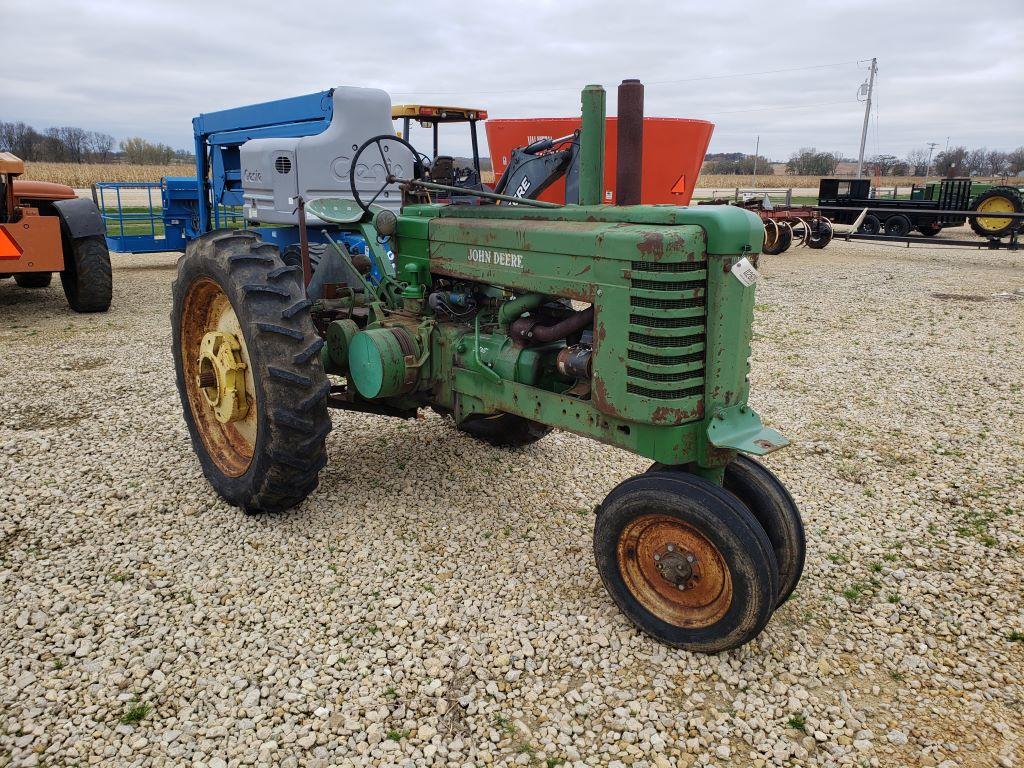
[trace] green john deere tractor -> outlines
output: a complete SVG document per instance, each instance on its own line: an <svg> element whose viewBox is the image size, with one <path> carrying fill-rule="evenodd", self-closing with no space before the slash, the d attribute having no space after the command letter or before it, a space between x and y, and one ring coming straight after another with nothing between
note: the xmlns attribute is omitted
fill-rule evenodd
<svg viewBox="0 0 1024 768"><path fill-rule="evenodd" d="M583 90L578 204L564 206L479 192L479 205L437 205L428 195L449 188L429 181L420 156L405 140L390 133L372 137L351 153L351 197L315 199L305 208L318 222L365 236L369 263L328 233L331 247L318 253L317 275L334 258L344 279L318 279L305 252L297 266L284 263L277 247L251 231L213 231L193 241L179 263L172 310L174 356L185 419L206 477L224 498L250 512L282 512L302 502L317 486L333 407L411 419L425 406L450 415L457 427L481 439L512 446L533 443L556 427L646 456L653 462L648 472L624 480L597 506L593 545L598 571L612 599L634 624L660 641L695 652L719 652L752 640L796 586L804 563L804 536L798 508L782 483L755 458L788 444L748 404L748 375L757 260L765 230L757 215L738 207L603 205L605 91L598 85ZM620 133L642 138L642 113L620 115ZM380 188L371 199L363 183L374 167L384 170ZM401 208L376 205L388 193L391 201L401 192ZM620 159L619 180L640 168ZM618 158L641 156L620 147ZM306 243L305 217L298 224Z"/></svg>

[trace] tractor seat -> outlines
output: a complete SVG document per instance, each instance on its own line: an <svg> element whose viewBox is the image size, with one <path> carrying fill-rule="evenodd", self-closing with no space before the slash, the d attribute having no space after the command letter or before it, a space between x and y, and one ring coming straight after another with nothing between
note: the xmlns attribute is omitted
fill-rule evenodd
<svg viewBox="0 0 1024 768"><path fill-rule="evenodd" d="M444 183L451 184L454 179L454 174L455 170L454 159L452 156L438 156L432 164L429 172L430 180L437 183Z"/></svg>

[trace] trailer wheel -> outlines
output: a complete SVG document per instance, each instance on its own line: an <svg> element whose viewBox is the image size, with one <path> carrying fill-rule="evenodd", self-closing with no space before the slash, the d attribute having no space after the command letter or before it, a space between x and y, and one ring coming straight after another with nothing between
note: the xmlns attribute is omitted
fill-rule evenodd
<svg viewBox="0 0 1024 768"><path fill-rule="evenodd" d="M219 230L191 241L178 264L177 277L172 287L172 342L177 385L193 446L207 479L227 501L250 512L281 512L300 503L317 487L319 471L326 462L325 440L331 426L325 402L330 386L319 359L323 340L316 333L301 282L301 269L283 264L276 249L250 232Z"/></svg>
<svg viewBox="0 0 1024 768"><path fill-rule="evenodd" d="M48 272L31 272L29 273L23 273L15 274L14 278L17 285L23 288L36 289L48 287L52 281L52 273Z"/></svg>
<svg viewBox="0 0 1024 768"><path fill-rule="evenodd" d="M64 241L64 269L60 274L63 289L70 307L75 311L81 313L104 312L109 309L112 296L112 272L109 254L104 236L91 236Z"/></svg>
<svg viewBox="0 0 1024 768"><path fill-rule="evenodd" d="M935 223L930 224L926 224L918 226L917 229L923 236L930 237L934 236L940 233L942 229L942 225Z"/></svg>
<svg viewBox="0 0 1024 768"><path fill-rule="evenodd" d="M902 237L908 235L912 227L909 218L902 214L897 214L887 219L884 224L884 230L886 235L896 237Z"/></svg>
<svg viewBox="0 0 1024 768"><path fill-rule="evenodd" d="M715 653L740 646L757 636L770 618L778 592L777 566L769 539L750 511L732 494L696 476L676 471L653 471L628 479L613 489L600 506L595 523L594 548L598 572L613 601L633 624L659 641L694 652Z"/></svg>
<svg viewBox="0 0 1024 768"><path fill-rule="evenodd" d="M861 224L858 231L863 234L876 235L881 231L881 222L874 214L867 214Z"/></svg>
<svg viewBox="0 0 1024 768"><path fill-rule="evenodd" d="M476 438L499 447L512 447L528 445L536 442L546 436L552 431L550 427L514 414L500 413L495 415L470 417L459 424L459 429Z"/></svg>
<svg viewBox="0 0 1024 768"><path fill-rule="evenodd" d="M1013 187L998 186L990 189L980 194L971 204L970 210L988 214L1009 213L1021 213L1024 209L1024 203L1019 192ZM1001 237L1015 231L1021 227L1021 221L1010 218L994 216L986 216L969 219L969 223L973 231L981 237Z"/></svg>
<svg viewBox="0 0 1024 768"><path fill-rule="evenodd" d="M769 240L769 231L766 225L766 239L761 252L768 255L777 255L783 253L791 246L793 238L793 232L791 226L786 222L776 222L778 229L770 234L774 236Z"/></svg>
<svg viewBox="0 0 1024 768"><path fill-rule="evenodd" d="M810 221L808 224L810 231L807 241L807 247L814 249L823 249L830 243L833 237L833 229L831 224L827 219L821 218Z"/></svg>

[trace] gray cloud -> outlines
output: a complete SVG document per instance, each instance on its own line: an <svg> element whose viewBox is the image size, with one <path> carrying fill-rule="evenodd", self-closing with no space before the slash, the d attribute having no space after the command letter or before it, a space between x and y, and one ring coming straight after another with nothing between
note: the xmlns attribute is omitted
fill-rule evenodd
<svg viewBox="0 0 1024 768"><path fill-rule="evenodd" d="M585 2L573 0L465 4L448 0L429 2L292 2L253 0L243 3L186 0L138 2L5 0L4 28L17 31L5 40L5 66L0 72L0 120L23 120L38 126L73 124L123 137L136 134L184 148L190 146L190 120L196 113L351 84L385 88L396 102L446 102L486 107L495 118L578 114L579 88L592 81L609 87L609 112L615 114L614 86L624 77L639 77L647 83L647 114L708 119L716 123L712 151L751 151L759 134L762 153L781 160L802 145L856 154L863 108L855 99L870 56L879 57L877 122L873 116L867 152L902 154L929 141L1007 149L1024 143L1024 5L1018 0L988 0L981 15L959 0L920 2L816 0L756 4L748 0L708 2ZM728 74L793 70L732 78ZM460 136L454 150L464 152L469 143Z"/></svg>

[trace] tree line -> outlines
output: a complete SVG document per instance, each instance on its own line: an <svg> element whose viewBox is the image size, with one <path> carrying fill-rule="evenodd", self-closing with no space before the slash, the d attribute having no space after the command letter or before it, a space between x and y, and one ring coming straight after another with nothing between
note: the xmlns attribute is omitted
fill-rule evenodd
<svg viewBox="0 0 1024 768"><path fill-rule="evenodd" d="M935 155L929 160L929 151L924 148L912 150L902 158L889 154L880 154L865 160L864 171L866 175L875 175L876 171L882 176L922 176L933 174L942 177L969 176L991 176L1016 175L1024 171L1024 145L1008 152L983 148L971 150L964 146L956 146ZM815 147L806 147L793 152L786 164L786 173L793 175L822 176L834 175L840 162L854 162L835 152L818 151ZM703 173L720 174L752 175L756 157L740 153L719 153L706 155ZM772 161L762 156L756 156L757 175L773 175Z"/></svg>
<svg viewBox="0 0 1024 768"><path fill-rule="evenodd" d="M59 126L40 131L22 122L0 122L0 151L7 151L26 161L84 163L105 163L121 161L131 164L148 165L194 161L194 156L187 152L175 149L166 144L150 142L140 137L131 137L117 143L112 135L101 132L89 131L73 126Z"/></svg>

